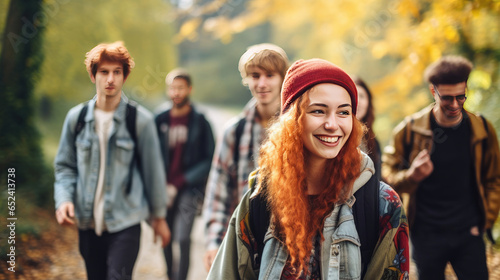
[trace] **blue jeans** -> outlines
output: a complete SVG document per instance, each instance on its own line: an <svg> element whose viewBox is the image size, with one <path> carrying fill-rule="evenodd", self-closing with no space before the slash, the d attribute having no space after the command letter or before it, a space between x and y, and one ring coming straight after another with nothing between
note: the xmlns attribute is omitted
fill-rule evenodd
<svg viewBox="0 0 500 280"><path fill-rule="evenodd" d="M203 200L203 195L198 195L190 190L184 190L180 191L174 202L173 206L168 211L166 220L172 234L172 241L168 246L164 248L164 252L167 265L167 274L170 280L183 280L187 279L189 267L190 255L191 239L190 237L194 221L199 205ZM172 243L179 244L180 252L180 256L174 258L172 250Z"/></svg>
<svg viewBox="0 0 500 280"><path fill-rule="evenodd" d="M445 269L448 262L451 264L458 278L463 279L488 280L488 270L487 266L485 245L481 234L478 236L471 235L469 229L458 232L444 232L415 230L411 232L411 238L413 245L413 257L416 263L419 276L419 279L440 280L444 280Z"/></svg>
<svg viewBox="0 0 500 280"><path fill-rule="evenodd" d="M115 233L104 232L101 236L97 236L94 230L79 230L79 246L80 252L85 262L88 279L96 280L132 279L132 273L139 250L141 229L140 224L138 224Z"/></svg>

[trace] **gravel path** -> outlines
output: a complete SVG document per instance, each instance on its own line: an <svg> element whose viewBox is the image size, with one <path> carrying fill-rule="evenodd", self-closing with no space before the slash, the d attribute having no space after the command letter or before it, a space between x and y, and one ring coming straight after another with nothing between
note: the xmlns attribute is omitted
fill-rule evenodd
<svg viewBox="0 0 500 280"><path fill-rule="evenodd" d="M150 227L143 223L142 228L143 232L141 242L141 246L137 263L134 272L134 279L155 280L162 280L167 279L166 274L166 266L164 256L158 241L155 245L152 240L153 233ZM205 279L207 275L202 259L205 251L204 242L204 227L201 215L197 216L193 228L191 236L192 240L191 255L190 270L188 276L188 280L192 280ZM238 113L200 104L199 109L204 112L212 127L215 137L219 138L222 136L224 125L229 119ZM174 250L176 249L174 244Z"/></svg>
<svg viewBox="0 0 500 280"><path fill-rule="evenodd" d="M167 279L166 272L166 265L161 246L159 242L153 243L153 232L151 228L144 223L140 226L142 227L141 247L139 253L138 260L134 269L133 279L148 280L163 280ZM203 221L199 215L195 221L192 233L192 242L191 255L190 270L188 276L188 280L193 280L206 279L207 273L203 265L202 259L204 252Z"/></svg>

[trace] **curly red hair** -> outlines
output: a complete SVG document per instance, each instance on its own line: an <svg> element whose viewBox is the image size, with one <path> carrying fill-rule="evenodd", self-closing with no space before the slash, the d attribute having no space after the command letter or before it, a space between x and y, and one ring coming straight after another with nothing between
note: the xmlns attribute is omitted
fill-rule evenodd
<svg viewBox="0 0 500 280"><path fill-rule="evenodd" d="M325 218L332 211L335 204L345 202L350 196L353 183L360 173L361 161L361 155L358 149L364 132L362 124L353 116L353 128L350 136L338 156L333 159L329 160L324 174L332 174L325 178L325 188L315 199L313 208L311 209L307 192L304 150L304 146L302 138L305 109L309 104L308 92L306 92L268 129L268 137L261 147L259 162L260 169L259 173L265 181L266 186L263 190L268 198L272 219L272 223L275 227L275 233L286 246L290 255L290 262L299 276L301 271L307 271L309 258L311 253L313 237L319 233L323 241L322 231Z"/></svg>

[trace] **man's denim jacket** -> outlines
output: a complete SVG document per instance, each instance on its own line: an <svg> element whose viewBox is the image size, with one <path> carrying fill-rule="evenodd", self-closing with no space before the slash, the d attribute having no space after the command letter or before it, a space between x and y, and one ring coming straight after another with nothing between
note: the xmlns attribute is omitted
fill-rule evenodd
<svg viewBox="0 0 500 280"><path fill-rule="evenodd" d="M142 177L137 165L133 165L130 192L126 191L129 178L130 166L134 152L135 143L131 137L126 126L126 109L128 100L122 92L121 101L113 116L114 123L112 132L109 138L105 171L104 192L104 217L107 230L112 233L134 225L149 217L166 217L166 196L165 177L154 119L152 114L141 106L137 106L136 127L138 151L141 161ZM75 128L79 114L83 106L82 103L68 111L63 127L58 151L55 160L55 190L54 195L56 209L64 202L73 202L75 207L75 215L79 229L88 229L93 227L93 206L99 173L100 157L99 139L95 131L95 121L94 112L96 97L88 102L88 109L84 119L85 125L75 139Z"/></svg>

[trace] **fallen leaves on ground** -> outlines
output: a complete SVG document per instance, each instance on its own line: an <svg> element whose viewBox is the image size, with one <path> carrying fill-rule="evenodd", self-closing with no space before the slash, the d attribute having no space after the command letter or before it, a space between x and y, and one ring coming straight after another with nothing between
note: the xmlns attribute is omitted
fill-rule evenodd
<svg viewBox="0 0 500 280"><path fill-rule="evenodd" d="M40 230L39 236L33 235L21 234L21 236L16 236L16 260L15 273L8 270L9 264L5 261L0 261L0 279L18 279L22 280L43 279L86 279L85 269L78 248L78 235L76 227L63 227L58 225L51 211L40 209L36 211L37 218L35 222Z"/></svg>

